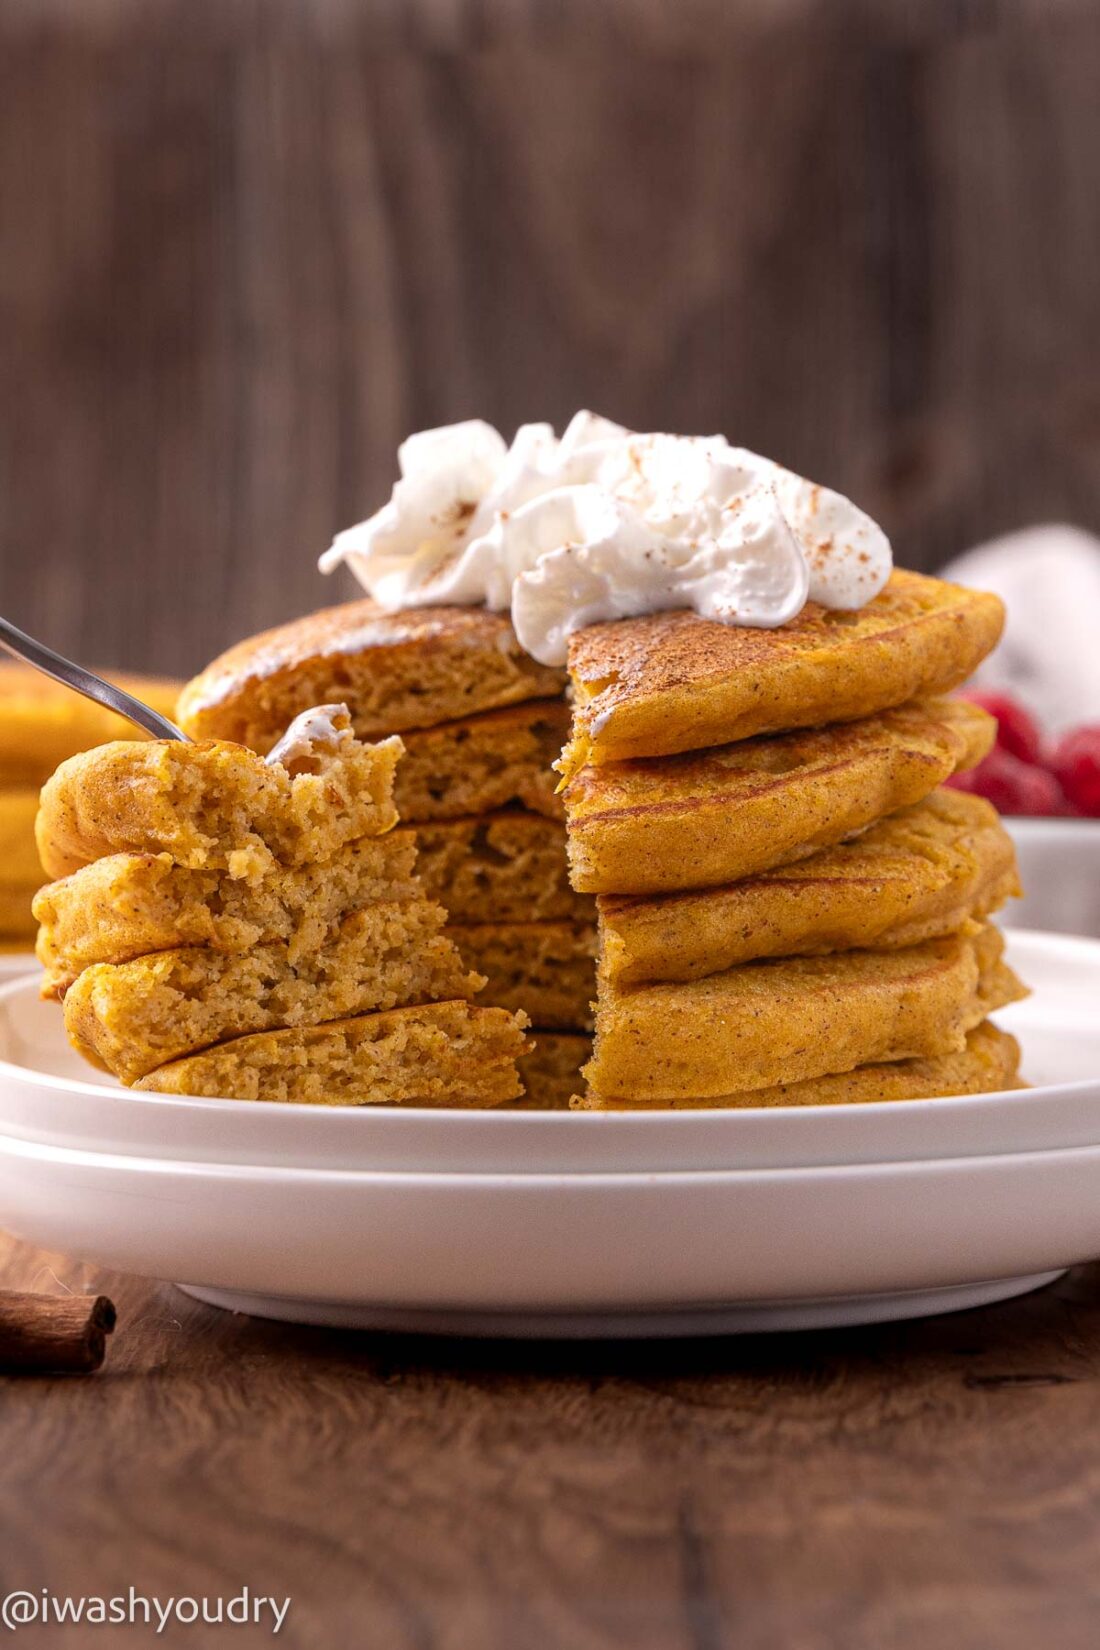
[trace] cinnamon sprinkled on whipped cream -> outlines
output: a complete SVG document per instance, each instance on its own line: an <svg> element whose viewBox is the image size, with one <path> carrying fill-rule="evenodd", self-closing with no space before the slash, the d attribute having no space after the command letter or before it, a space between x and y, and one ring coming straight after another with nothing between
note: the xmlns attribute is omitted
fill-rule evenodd
<svg viewBox="0 0 1100 1650"><path fill-rule="evenodd" d="M607 620L684 607L726 624L773 629L794 619L809 599L833 609L860 609L882 589L893 567L889 540L875 522L848 499L721 438L633 433L595 414L579 412L559 440L549 424L521 425L510 447L491 425L472 420L413 435L399 449L400 476L389 503L371 518L339 535L319 563L326 573L346 561L369 594L388 610L438 604L479 605L510 612L520 645L543 664L563 664L571 632Z"/></svg>

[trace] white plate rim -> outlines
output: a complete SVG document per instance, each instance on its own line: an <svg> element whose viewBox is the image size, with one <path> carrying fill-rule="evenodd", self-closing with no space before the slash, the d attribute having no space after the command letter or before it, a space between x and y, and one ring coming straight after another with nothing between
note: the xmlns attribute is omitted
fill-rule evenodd
<svg viewBox="0 0 1100 1650"><path fill-rule="evenodd" d="M722 1186L766 1182L770 1184L804 1184L808 1177L820 1183L873 1178L913 1179L935 1171L954 1176L1049 1165L1052 1159L1071 1162L1094 1156L1100 1161L1100 1142L1028 1152L828 1164L727 1169L522 1172L364 1170L159 1158L64 1147L0 1134L0 1155L78 1168L137 1175L176 1175L187 1180L209 1178L246 1184L329 1185L374 1187L380 1185L421 1189L544 1190L565 1187L595 1192L690 1185Z"/></svg>
<svg viewBox="0 0 1100 1650"><path fill-rule="evenodd" d="M336 1106L165 1095L109 1086L82 1079L59 1077L0 1057L0 1081L7 1075L54 1093L75 1093L142 1106L242 1117L268 1111L295 1118L330 1119L320 1127L332 1127L332 1118L390 1120L382 1127L400 1127L399 1118L464 1118L480 1129L500 1127L503 1122L529 1129L561 1129L564 1119L590 1127L592 1119L613 1127L621 1121L688 1129L704 1118L791 1118L823 1110L836 1117L872 1116L878 1109L859 1102L822 1107L757 1107L599 1111L556 1111L398 1106ZM968 1111L1025 1091L1032 1097L1084 1095L1100 1078L1100 1068L1095 1077L1035 1086L1026 1091L1000 1090L987 1093L889 1102L890 1114L919 1114L932 1107L964 1105ZM1100 964L1100 939L1041 931L1006 929L1006 947L1079 954ZM0 986L0 1005L27 992L35 982L25 976Z"/></svg>

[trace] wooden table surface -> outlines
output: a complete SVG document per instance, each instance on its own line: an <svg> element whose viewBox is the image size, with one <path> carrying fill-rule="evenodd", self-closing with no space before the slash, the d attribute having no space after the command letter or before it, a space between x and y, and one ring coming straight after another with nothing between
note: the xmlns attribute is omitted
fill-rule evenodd
<svg viewBox="0 0 1100 1650"><path fill-rule="evenodd" d="M352 594L351 574L323 580L315 563L334 533L382 505L395 477L395 447L410 431L461 418L564 420L585 405L639 428L724 433L849 493L884 524L902 564L929 569L990 535L1047 519L1100 531L1100 186L1100 7L1092 0L384 0L0 0L0 613L87 663L190 675L239 638Z"/></svg>
<svg viewBox="0 0 1100 1650"><path fill-rule="evenodd" d="M162 1285L115 1276L0 1238L0 1287L107 1290L120 1308L106 1367L94 1377L0 1379L0 1591L49 1588L55 1594L225 1595L251 1589L293 1599L278 1642L288 1646L385 1650L768 1650L1095 1649L1100 1592L1100 1267L1087 1267L1020 1301L930 1321L840 1332L658 1343L534 1344L426 1340L294 1328L216 1312ZM100 1632L26 1630L29 1643L154 1643L152 1627ZM269 1630L170 1628L157 1644L268 1643Z"/></svg>

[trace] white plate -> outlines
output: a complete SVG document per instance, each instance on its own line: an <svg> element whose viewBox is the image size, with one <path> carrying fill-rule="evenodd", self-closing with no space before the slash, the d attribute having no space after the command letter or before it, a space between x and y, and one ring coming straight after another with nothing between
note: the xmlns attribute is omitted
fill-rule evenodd
<svg viewBox="0 0 1100 1650"><path fill-rule="evenodd" d="M20 1237L115 1268L179 1281L217 1305L300 1321L466 1333L543 1334L694 1333L866 1321L971 1305L1026 1289L1072 1263L1100 1253L1100 1147L976 1158L814 1169L614 1175L432 1175L214 1165L81 1152L10 1139L0 1142L0 1206L5 1224Z"/></svg>
<svg viewBox="0 0 1100 1650"><path fill-rule="evenodd" d="M0 981L11 979L37 972L39 966L33 950L24 951L0 951Z"/></svg>
<svg viewBox="0 0 1100 1650"><path fill-rule="evenodd" d="M33 980L0 991L0 1135L76 1149L237 1164L456 1173L608 1173L816 1166L1030 1151L1100 1143L1100 942L1022 933L1009 935L1010 957L1035 994L999 1017L1024 1043L1026 1075L1038 1088L1005 1094L895 1103L887 1106L611 1114L509 1113L290 1106L144 1095L99 1079L65 1041L58 1005L40 1002Z"/></svg>
<svg viewBox="0 0 1100 1650"><path fill-rule="evenodd" d="M1100 936L1100 820L1027 818L1004 820L1016 844L1025 898L1011 904L1010 911L1013 926L1071 934Z"/></svg>
<svg viewBox="0 0 1100 1650"><path fill-rule="evenodd" d="M1045 1086L1011 1094L810 1111L609 1115L341 1111L142 1096L74 1078L56 1007L36 1002L33 984L14 985L0 1001L0 1222L28 1240L116 1268L179 1281L214 1304L295 1320L473 1334L656 1334L804 1327L917 1315L1007 1297L1100 1252L1100 1030L1096 1025L1100 943L1020 933L1010 938L1012 961L1039 990L1005 1017L1024 1038L1027 1073Z"/></svg>

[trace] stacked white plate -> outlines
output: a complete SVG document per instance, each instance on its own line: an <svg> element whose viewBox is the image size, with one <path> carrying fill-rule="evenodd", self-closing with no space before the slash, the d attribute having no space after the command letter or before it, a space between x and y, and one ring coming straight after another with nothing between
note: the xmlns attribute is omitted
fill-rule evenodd
<svg viewBox="0 0 1100 1650"><path fill-rule="evenodd" d="M474 1334L577 1335L705 1333L865 1322L969 1306L1019 1293L1100 1252L1100 942L1020 931L1010 935L1010 958L1035 995L997 1018L1022 1039L1031 1090L869 1107L602 1115L333 1109L148 1096L96 1080L66 1044L59 1009L39 1001L33 977L0 992L0 1224L34 1243L116 1268L174 1281L203 1300L257 1314L320 1323Z"/></svg>

